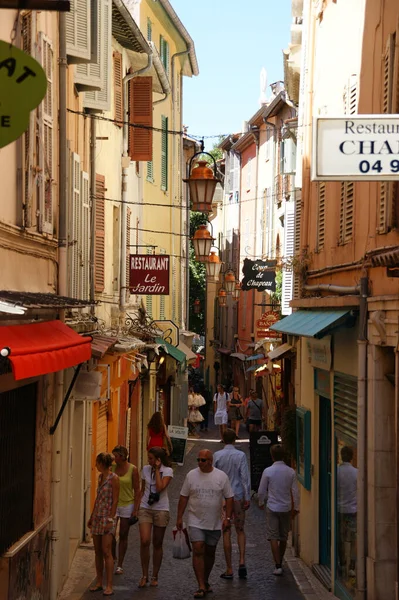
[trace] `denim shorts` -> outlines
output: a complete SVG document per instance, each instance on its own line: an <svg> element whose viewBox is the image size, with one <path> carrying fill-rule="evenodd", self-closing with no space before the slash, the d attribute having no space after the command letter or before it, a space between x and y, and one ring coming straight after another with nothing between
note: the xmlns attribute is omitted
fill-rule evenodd
<svg viewBox="0 0 399 600"><path fill-rule="evenodd" d="M191 542L205 542L206 545L213 546L217 546L219 540L221 536L221 530L212 530L202 529L194 527L189 527L188 531Z"/></svg>

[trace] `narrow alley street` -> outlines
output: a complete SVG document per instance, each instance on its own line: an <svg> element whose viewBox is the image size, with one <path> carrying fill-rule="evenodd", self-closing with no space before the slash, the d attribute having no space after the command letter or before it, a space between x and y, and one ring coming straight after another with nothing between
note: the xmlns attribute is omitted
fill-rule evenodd
<svg viewBox="0 0 399 600"><path fill-rule="evenodd" d="M180 561L172 558L172 530L175 522L178 497L186 473L196 466L196 454L200 449L208 448L215 452L221 448L216 429L212 428L210 432L201 434L203 439L189 440L184 467L176 467L174 479L169 489L169 495L171 502L171 520L165 536L163 565L161 569L158 588L137 589L137 584L141 575L139 552L139 532L137 526L132 527L129 539L129 546L122 575L114 577L115 600L129 600L133 598L150 600L190 598L197 587L190 559ZM264 523L264 514L253 501L247 516L246 530L247 534L247 560L248 576L247 580L240 580L237 575L238 565L237 545L233 533L233 555L235 576L232 581L221 580L220 575L225 568L222 540L218 545L215 565L211 578L213 597L245 600L302 600L303 596L299 591L290 570L286 566L283 577L274 577L273 572L273 563ZM92 600L97 597L102 598L101 592L94 594L88 590L81 596L69 595L70 599ZM87 567L94 571L94 552L84 551L89 555ZM249 456L249 444L245 440L238 444Z"/></svg>

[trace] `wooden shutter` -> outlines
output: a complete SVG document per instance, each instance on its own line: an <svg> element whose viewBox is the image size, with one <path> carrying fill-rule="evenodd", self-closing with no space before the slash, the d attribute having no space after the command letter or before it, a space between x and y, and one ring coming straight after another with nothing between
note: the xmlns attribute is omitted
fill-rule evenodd
<svg viewBox="0 0 399 600"><path fill-rule="evenodd" d="M23 162L24 166L23 171L24 201L24 225L31 228L32 222L32 209L34 190L34 158L35 136L35 131L36 111L34 110L29 113L29 124L24 134L24 140L23 144L24 152ZM34 46L36 17L33 17L33 13L29 12L22 17L21 35L22 39L22 48L25 53L34 56Z"/></svg>
<svg viewBox="0 0 399 600"><path fill-rule="evenodd" d="M91 23L91 0L71 0L70 5L70 11L65 13L66 25L66 33L67 53L70 59L69 62L79 63L80 62L87 62L91 57L91 36L92 32Z"/></svg>
<svg viewBox="0 0 399 600"><path fill-rule="evenodd" d="M122 127L124 119L123 108L123 82L122 59L122 55L120 52L114 51L113 56L114 85L114 117L117 122L117 126Z"/></svg>
<svg viewBox="0 0 399 600"><path fill-rule="evenodd" d="M168 187L168 118L162 115L161 120L161 126L162 130L161 137L161 190L167 191Z"/></svg>
<svg viewBox="0 0 399 600"><path fill-rule="evenodd" d="M81 191L82 203L82 215L81 238L80 248L79 250L82 276L81 277L81 285L80 298L84 300L88 300L90 296L90 202L89 181L89 177L88 173L82 171Z"/></svg>
<svg viewBox="0 0 399 600"><path fill-rule="evenodd" d="M146 311L148 315L152 318L153 318L153 308L152 295L146 295ZM149 255L153 254L153 249L149 247L147 247L146 251L147 255Z"/></svg>
<svg viewBox="0 0 399 600"><path fill-rule="evenodd" d="M39 107L38 131L39 137L39 152L40 184L38 187L39 201L39 228L41 232L46 233L53 234L53 127L53 49L51 41L42 33L39 34L40 61L47 78L47 88L45 96Z"/></svg>
<svg viewBox="0 0 399 600"><path fill-rule="evenodd" d="M154 176L153 161L148 161L147 164L147 170L146 179L152 183L154 182Z"/></svg>
<svg viewBox="0 0 399 600"><path fill-rule="evenodd" d="M95 213L95 254L94 258L95 282L95 291L100 292L104 291L105 285L105 199L105 177L96 173L96 190Z"/></svg>
<svg viewBox="0 0 399 600"><path fill-rule="evenodd" d="M147 22L147 41L152 41L152 24L150 19L148 17Z"/></svg>
<svg viewBox="0 0 399 600"><path fill-rule="evenodd" d="M152 135L153 117L152 94L152 77L140 77L129 80L129 155L132 161L152 161ZM132 125L139 125L143 127L135 127Z"/></svg>
<svg viewBox="0 0 399 600"><path fill-rule="evenodd" d="M102 452L107 452L108 446L108 402L100 402L98 408L97 428L96 443L96 455Z"/></svg>
<svg viewBox="0 0 399 600"><path fill-rule="evenodd" d="M70 266L71 270L70 277L71 297L78 298L80 287L80 276L81 272L80 265L79 248L81 236L81 180L80 157L76 153L72 153L71 168L71 191L72 195L71 228L72 237L70 242L71 252L71 257Z"/></svg>
<svg viewBox="0 0 399 600"><path fill-rule="evenodd" d="M131 211L128 207L127 211L126 222L126 281L126 292L127 298L130 294L130 255L132 252L132 248L130 247L131 233Z"/></svg>
<svg viewBox="0 0 399 600"><path fill-rule="evenodd" d="M287 202L285 206L284 233L284 258L289 260L293 258L295 250L295 204L292 202ZM289 303L292 298L293 286L293 271L291 267L290 269L283 269L282 291L281 311L282 315L288 315L292 313L292 309Z"/></svg>
<svg viewBox="0 0 399 600"><path fill-rule="evenodd" d="M318 209L317 232L317 251L319 251L324 247L325 239L325 210L326 190L326 186L325 182L318 182Z"/></svg>
<svg viewBox="0 0 399 600"><path fill-rule="evenodd" d="M335 373L334 378L334 418L335 430L350 443L357 440L357 378L345 374Z"/></svg>
<svg viewBox="0 0 399 600"><path fill-rule="evenodd" d="M301 225L302 201L298 191L296 194L295 207L295 229L294 252L294 256L299 256L301 248L301 235L300 237ZM293 298L298 299L300 296L300 281L299 274L294 273Z"/></svg>
<svg viewBox="0 0 399 600"><path fill-rule="evenodd" d="M346 181L341 183L341 192L340 215L340 224L339 243L344 244L351 240L353 235L354 215L354 183Z"/></svg>

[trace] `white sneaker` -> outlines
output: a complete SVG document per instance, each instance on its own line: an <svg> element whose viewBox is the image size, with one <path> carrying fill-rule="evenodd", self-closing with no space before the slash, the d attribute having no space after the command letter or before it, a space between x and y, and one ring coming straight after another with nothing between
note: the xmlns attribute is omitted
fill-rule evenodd
<svg viewBox="0 0 399 600"><path fill-rule="evenodd" d="M281 567L278 568L276 567L273 572L274 575L279 576L283 575L283 571Z"/></svg>

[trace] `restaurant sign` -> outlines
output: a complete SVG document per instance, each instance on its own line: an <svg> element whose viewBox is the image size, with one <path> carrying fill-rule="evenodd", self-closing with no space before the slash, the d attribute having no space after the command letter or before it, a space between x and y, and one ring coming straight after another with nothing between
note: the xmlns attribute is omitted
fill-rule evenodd
<svg viewBox="0 0 399 600"><path fill-rule="evenodd" d="M397 180L399 175L399 118L395 115L387 115L361 115L342 117L319 117L314 120L313 141L312 180L384 181Z"/></svg>
<svg viewBox="0 0 399 600"><path fill-rule="evenodd" d="M130 282L129 289L132 294L155 295L169 295L169 281L170 259L169 255L145 255L135 254L130 256Z"/></svg>
<svg viewBox="0 0 399 600"><path fill-rule="evenodd" d="M244 259L242 272L244 276L241 285L241 289L245 291L252 289L256 289L261 292L275 292L276 288L275 275L275 269L277 262L276 260L270 260L266 261L262 260L256 260Z"/></svg>

